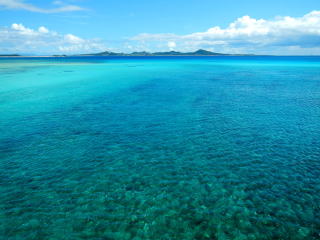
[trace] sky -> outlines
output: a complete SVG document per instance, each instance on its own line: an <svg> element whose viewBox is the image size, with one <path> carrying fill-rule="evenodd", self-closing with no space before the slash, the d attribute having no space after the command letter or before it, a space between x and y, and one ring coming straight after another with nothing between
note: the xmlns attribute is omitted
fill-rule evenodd
<svg viewBox="0 0 320 240"><path fill-rule="evenodd" d="M142 51L193 51L199 49L204 49L224 53L276 54L280 55L320 55L320 0L270 0L266 1L248 0L104 0L0 0L0 54L33 54L37 55L60 54L89 53L105 51L125 52Z"/></svg>

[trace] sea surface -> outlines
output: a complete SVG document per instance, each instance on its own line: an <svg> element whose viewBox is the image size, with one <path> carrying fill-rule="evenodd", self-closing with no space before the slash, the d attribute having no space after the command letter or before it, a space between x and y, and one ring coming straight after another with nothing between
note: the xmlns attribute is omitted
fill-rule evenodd
<svg viewBox="0 0 320 240"><path fill-rule="evenodd" d="M101 240L250 240L320 239L320 57L93 57L47 58L0 58L0 240L76 240L80 239Z"/></svg>

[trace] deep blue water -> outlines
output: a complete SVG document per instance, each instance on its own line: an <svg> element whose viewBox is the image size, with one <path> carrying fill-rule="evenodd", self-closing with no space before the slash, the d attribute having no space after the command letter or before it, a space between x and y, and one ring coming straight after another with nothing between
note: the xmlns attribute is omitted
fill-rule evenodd
<svg viewBox="0 0 320 240"><path fill-rule="evenodd" d="M82 239L105 240L134 240L253 239L320 239L320 57L83 57L79 58L0 58L0 240L73 240Z"/></svg>

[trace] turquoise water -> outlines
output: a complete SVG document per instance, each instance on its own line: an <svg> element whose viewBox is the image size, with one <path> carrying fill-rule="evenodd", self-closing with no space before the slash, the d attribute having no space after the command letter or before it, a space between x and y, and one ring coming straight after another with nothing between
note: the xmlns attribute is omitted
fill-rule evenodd
<svg viewBox="0 0 320 240"><path fill-rule="evenodd" d="M121 239L145 240L242 239L320 239L320 57L140 57L134 58L60 58L0 59L0 239L11 240L68 240L85 239L102 240Z"/></svg>

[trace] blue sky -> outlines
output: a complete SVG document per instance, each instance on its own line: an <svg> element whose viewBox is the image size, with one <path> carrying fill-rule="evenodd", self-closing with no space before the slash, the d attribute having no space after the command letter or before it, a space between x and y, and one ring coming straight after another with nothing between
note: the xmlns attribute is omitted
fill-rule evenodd
<svg viewBox="0 0 320 240"><path fill-rule="evenodd" d="M320 0L270 0L266 1L246 0L165 0L157 1L141 0L0 0L0 53L31 53L40 54L94 52L106 50L127 52L144 50L151 51L164 51L171 50L190 51L202 48L219 52L237 53L280 54L320 54Z"/></svg>

